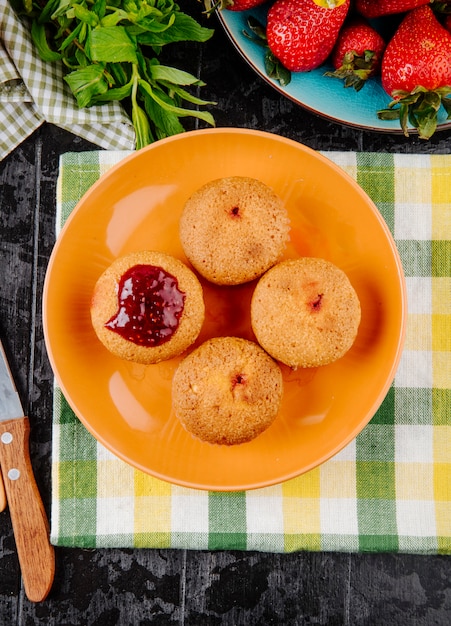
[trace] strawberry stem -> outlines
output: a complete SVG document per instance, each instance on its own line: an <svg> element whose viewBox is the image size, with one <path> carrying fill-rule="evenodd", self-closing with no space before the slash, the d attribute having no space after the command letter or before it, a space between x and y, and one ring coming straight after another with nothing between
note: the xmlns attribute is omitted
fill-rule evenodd
<svg viewBox="0 0 451 626"><path fill-rule="evenodd" d="M419 85L411 93L400 90L396 90L392 93L394 100L389 103L387 109L380 110L377 114L379 119L384 120L394 120L399 119L401 127L405 136L409 136L408 123L416 129L420 139L429 139L434 133L437 127L437 117L439 109L442 105L447 113L447 119L451 119L451 100L449 97L451 93L451 86L443 87L433 91L429 91Z"/></svg>
<svg viewBox="0 0 451 626"><path fill-rule="evenodd" d="M265 54L264 58L265 70L268 76L279 83L283 87L287 86L291 81L291 72L286 68L281 63L270 50L267 41L265 27L256 19L252 16L248 16L247 23L252 35L243 30L243 35L265 49Z"/></svg>
<svg viewBox="0 0 451 626"><path fill-rule="evenodd" d="M434 11L438 13L451 14L451 1L449 0L431 0L431 7Z"/></svg>
<svg viewBox="0 0 451 626"><path fill-rule="evenodd" d="M363 55L359 55L355 50L346 52L344 56L342 66L334 71L328 71L323 75L330 77L334 77L343 80L345 87L353 87L356 91L360 91L369 77L373 74L376 62L374 51L368 50L364 51Z"/></svg>

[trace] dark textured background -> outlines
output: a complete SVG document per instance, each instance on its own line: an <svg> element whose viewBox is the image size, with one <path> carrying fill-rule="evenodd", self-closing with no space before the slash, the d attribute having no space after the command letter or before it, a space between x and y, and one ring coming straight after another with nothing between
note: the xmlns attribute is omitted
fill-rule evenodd
<svg viewBox="0 0 451 626"><path fill-rule="evenodd" d="M30 604L23 591L8 510L0 514L0 626L138 626L174 624L189 626L309 625L390 626L448 626L451 622L451 557L378 554L297 553L288 555L244 552L205 552L165 550L57 549L57 571L54 587L45 603ZM54 241L55 191L60 153L97 148L51 125L45 125L0 164L0 331L23 402L30 417L32 462L45 505L50 514L50 487L52 376L44 345L41 314L41 296L45 271ZM306 111L280 95L251 71L232 46L213 16L208 22L201 14L202 5L194 0L182 0L181 7L216 30L213 40L203 45L179 45L166 55L169 62L196 74L208 84L201 91L201 97L218 102L213 111L218 126L248 127L273 132L299 141L315 149L330 150L450 153L451 131L439 132L428 142L392 134L377 134L338 125ZM186 129L195 128L194 122L187 120Z"/></svg>

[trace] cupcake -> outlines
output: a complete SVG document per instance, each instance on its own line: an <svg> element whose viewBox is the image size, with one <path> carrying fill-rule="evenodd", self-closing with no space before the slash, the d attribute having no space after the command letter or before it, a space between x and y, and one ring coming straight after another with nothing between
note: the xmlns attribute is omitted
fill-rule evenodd
<svg viewBox="0 0 451 626"><path fill-rule="evenodd" d="M205 311L202 288L195 274L181 261L167 254L154 251L138 251L116 259L99 278L95 286L91 303L91 318L93 327L100 341L113 354L119 358L144 364L157 363L181 354L197 339L203 323Z"/></svg>
<svg viewBox="0 0 451 626"><path fill-rule="evenodd" d="M254 333L259 344L274 358L292 368L322 366L333 362L342 357L352 346L356 337L361 317L361 309L358 297L346 274L332 263L322 259L308 257L283 261L272 268L258 281L251 300L251 322Z"/></svg>
<svg viewBox="0 0 451 626"><path fill-rule="evenodd" d="M188 259L196 270L209 281L222 285L235 285L250 281L258 277L279 260L289 239L289 217L283 202L272 189L260 181L252 178L235 176L211 181L193 193L184 206L180 221L180 238L183 249Z"/></svg>
<svg viewBox="0 0 451 626"><path fill-rule="evenodd" d="M249 442L268 428L277 416L283 393L283 383L281 369L255 342L235 337L218 337L206 341L182 360L175 373L172 385L172 403L176 415L186 430L204 442L229 446Z"/></svg>

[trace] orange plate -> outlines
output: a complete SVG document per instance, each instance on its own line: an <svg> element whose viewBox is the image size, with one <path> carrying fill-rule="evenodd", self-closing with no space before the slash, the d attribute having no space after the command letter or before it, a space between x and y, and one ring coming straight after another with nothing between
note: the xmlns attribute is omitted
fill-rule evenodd
<svg viewBox="0 0 451 626"><path fill-rule="evenodd" d="M44 326L47 349L55 375L71 407L92 435L119 457L139 469L170 482L194 488L229 491L261 487L284 481L311 469L333 456L360 432L378 409L392 382L401 355L406 319L406 294L402 268L393 239L378 210L364 192L349 176L327 159L297 142L264 132L224 128L188 132L158 142L131 155L107 172L82 198L68 220L54 248L46 276L44 292ZM244 175L260 179L274 189L285 202L291 217L292 231L286 257L319 256L334 262L346 272L360 297L363 319L354 346L342 359L327 367L295 371L284 368L285 392L280 414L271 427L254 441L234 447L215 446L197 441L181 427L171 408L171 379L179 359L148 366L125 362L111 355L97 340L90 322L90 299L96 279L116 257L139 249L159 249L186 261L178 237L178 221L182 207L192 192L211 179L233 175ZM249 305L254 283L232 288L217 288L204 282L207 317L198 343L212 336L233 335L251 338Z"/></svg>

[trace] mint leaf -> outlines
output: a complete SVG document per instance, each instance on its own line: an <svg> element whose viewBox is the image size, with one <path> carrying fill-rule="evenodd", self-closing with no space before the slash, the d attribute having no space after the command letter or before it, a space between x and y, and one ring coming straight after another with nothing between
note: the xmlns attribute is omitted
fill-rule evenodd
<svg viewBox="0 0 451 626"><path fill-rule="evenodd" d="M91 31L90 38L90 47L91 59L95 61L109 63L126 62L137 63L136 47L134 43L123 26L113 26L103 27L99 26Z"/></svg>
<svg viewBox="0 0 451 626"><path fill-rule="evenodd" d="M174 135L184 131L177 115L161 108L161 107L155 100L145 93L144 96L145 110L154 123L162 137ZM170 105L170 98L163 92L159 90L158 95L163 101L165 101Z"/></svg>
<svg viewBox="0 0 451 626"><path fill-rule="evenodd" d="M131 83L119 87L110 89L109 90L99 95L93 96L96 104L114 101L119 101L123 100L131 95L132 89Z"/></svg>
<svg viewBox="0 0 451 626"><path fill-rule="evenodd" d="M93 3L92 11L100 18L104 17L104 16L106 12L106 7L107 3L106 0L95 0L94 5Z"/></svg>
<svg viewBox="0 0 451 626"><path fill-rule="evenodd" d="M204 83L191 74L184 71L158 64L153 64L149 69L149 73L152 79L166 81L181 85L191 85L202 86Z"/></svg>
<svg viewBox="0 0 451 626"><path fill-rule="evenodd" d="M82 69L73 71L63 78L69 86L77 101L78 106L81 108L89 106L94 102L96 96L106 93L108 90L108 83L105 78L104 70L101 65L93 64Z"/></svg>
<svg viewBox="0 0 451 626"><path fill-rule="evenodd" d="M99 22L99 18L97 14L88 10L87 8L82 5L75 4L73 8L74 14L76 18L92 27L96 27Z"/></svg>
<svg viewBox="0 0 451 626"><path fill-rule="evenodd" d="M134 126L136 134L136 148L138 150L152 142L152 135L148 119L146 114L142 108L138 105L134 104L132 108L132 119Z"/></svg>
<svg viewBox="0 0 451 626"><path fill-rule="evenodd" d="M139 84L158 105L164 110L175 114L180 117L193 116L203 120L213 126L214 126L214 120L212 116L209 112L186 109L165 101L153 90L152 90L147 82L140 80Z"/></svg>
<svg viewBox="0 0 451 626"><path fill-rule="evenodd" d="M138 43L145 45L163 45L174 42L187 41L206 42L212 37L214 30L200 26L194 19L187 15L181 12L175 14L174 22L171 26L161 32L144 32L136 36Z"/></svg>
<svg viewBox="0 0 451 626"><path fill-rule="evenodd" d="M51 49L48 44L44 25L33 22L31 31L32 39L36 47L40 57L45 61L50 62L57 61L61 59L61 54L52 50Z"/></svg>
<svg viewBox="0 0 451 626"><path fill-rule="evenodd" d="M213 34L213 29L205 28L193 18L182 12L175 0L13 0L22 5L31 21L33 41L41 56L45 61L61 62L66 73L64 78L79 106L84 107L115 101L123 102L125 111L129 113L135 129L137 148L155 140L182 132L181 117L195 117L214 127L214 119L211 113L200 108L213 103L198 97L197 90L206 83L183 69L161 65L158 58L163 46L180 42L206 42Z"/></svg>

